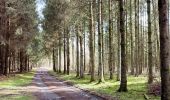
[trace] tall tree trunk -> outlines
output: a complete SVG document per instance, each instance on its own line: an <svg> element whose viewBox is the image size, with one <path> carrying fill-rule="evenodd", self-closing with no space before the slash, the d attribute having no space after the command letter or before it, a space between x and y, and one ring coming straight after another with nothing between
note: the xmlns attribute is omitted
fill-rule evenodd
<svg viewBox="0 0 170 100"><path fill-rule="evenodd" d="M118 41L118 55L117 53L118 59L117 72L117 81L120 81L120 77L121 65L121 60L120 62L121 58L121 51L120 53L121 50L120 39L121 41L120 36L120 17L119 16L120 12L118 10L117 21L117 27Z"/></svg>
<svg viewBox="0 0 170 100"><path fill-rule="evenodd" d="M150 17L151 13L150 15L151 10L151 6L149 5L151 5L151 1L149 0L147 0L147 7L148 21L148 61L149 73L149 77L148 82L150 85L153 81L153 73L152 69L153 65L152 60L152 38L151 35L152 37L151 26L151 15Z"/></svg>
<svg viewBox="0 0 170 100"><path fill-rule="evenodd" d="M9 73L9 68L10 70L9 62L10 56L9 58L10 52L10 32L9 34L10 30L10 20L7 16L6 27L8 28L4 30L6 30L5 33L6 36L5 37L7 42L5 46L5 51L6 49L5 56L5 73L3 74L8 75Z"/></svg>
<svg viewBox="0 0 170 100"><path fill-rule="evenodd" d="M79 58L79 29L77 25L77 42L76 40L77 44L77 73L76 77L79 77L80 75L80 71Z"/></svg>
<svg viewBox="0 0 170 100"><path fill-rule="evenodd" d="M99 66L98 64L99 68L99 83L104 81L103 69L102 62L102 41L101 40L102 36L101 38L102 34L102 32L101 28L102 30L101 26L102 27L101 23L102 25L101 21L101 17L102 11L101 13L102 7L102 0L98 0L98 50L99 62Z"/></svg>
<svg viewBox="0 0 170 100"><path fill-rule="evenodd" d="M128 57L128 44L127 46L128 42L128 10L127 12L128 6L128 1L126 0L124 0L124 6L125 20L125 47L126 45L125 49L126 57L127 61L126 59L127 63L126 61L127 65L127 68L126 69L128 73L128 63L129 65L128 61L129 61L127 57Z"/></svg>
<svg viewBox="0 0 170 100"><path fill-rule="evenodd" d="M84 71L86 71L86 22L84 20Z"/></svg>
<svg viewBox="0 0 170 100"><path fill-rule="evenodd" d="M76 39L72 38L72 66L74 69L75 65L75 49L74 40Z"/></svg>
<svg viewBox="0 0 170 100"><path fill-rule="evenodd" d="M133 50L134 44L133 46L134 42L133 44L134 40L133 42L133 37L132 24L132 0L130 0L130 26L131 40L131 75L134 75L134 50L133 52L134 48Z"/></svg>
<svg viewBox="0 0 170 100"><path fill-rule="evenodd" d="M20 59L19 57L20 61L20 73L24 72L23 71L23 51L24 50L20 49L20 54L19 55Z"/></svg>
<svg viewBox="0 0 170 100"><path fill-rule="evenodd" d="M65 75L67 70L66 67L66 39L65 38L66 38L65 34L66 32L64 28L64 34L63 32L64 36L64 51L63 50L64 54L64 73Z"/></svg>
<svg viewBox="0 0 170 100"><path fill-rule="evenodd" d="M5 28L6 25L5 21L6 23L6 16L5 15L6 11L5 7L6 3L5 0L1 0L0 3L1 8L0 9L0 19L1 17L0 22L0 27L1 29L0 30L1 36L4 36L4 32L5 34L6 32L5 33L6 27ZM2 40L0 40L1 42L0 42L1 56L0 54L1 58L0 56L1 64L0 62L1 65L0 66L1 70L0 68L1 74L4 74L4 69L5 65L4 67L5 63L5 59L4 61L5 55L4 57L5 52L4 49L4 45L2 43ZM4 28L2 28L3 26Z"/></svg>
<svg viewBox="0 0 170 100"><path fill-rule="evenodd" d="M138 76L139 75L139 71L138 58L139 60L138 55L138 37L139 33L138 29L139 31L138 24L138 15L139 17L138 10L138 0L135 0L135 65L136 69L135 72L135 76Z"/></svg>
<svg viewBox="0 0 170 100"><path fill-rule="evenodd" d="M93 33L94 31L93 36L93 47L94 57L96 57L96 47L97 49L96 42L96 33L97 35L96 28L97 23L96 25L97 18L97 14L98 16L97 11L97 0L93 0L93 4L92 2L93 6L93 10L92 8L93 12ZM96 66L96 61L94 58L94 66Z"/></svg>
<svg viewBox="0 0 170 100"><path fill-rule="evenodd" d="M84 78L84 73L83 60L83 40L82 27L82 23L81 26L79 30L80 34L79 32L80 44L80 78Z"/></svg>
<svg viewBox="0 0 170 100"><path fill-rule="evenodd" d="M169 61L170 57L170 45L169 47L170 41L170 37L168 31L168 11L167 6L168 0L158 0L159 17L159 21L160 37L160 55L161 65L160 63L161 69L161 90L162 88L161 95L161 100L170 100L170 72L169 65L170 65Z"/></svg>
<svg viewBox="0 0 170 100"><path fill-rule="evenodd" d="M53 71L56 72L56 66L55 59L56 61L55 56L55 49L53 47Z"/></svg>
<svg viewBox="0 0 170 100"><path fill-rule="evenodd" d="M105 58L104 58L105 48L104 48L104 19L103 19L105 17L103 16L103 12L104 12L104 4L103 3L101 4L101 32L102 32L101 41L102 42L102 67L103 67L103 75L105 71ZM102 1L103 2L103 1ZM114 63L114 62L113 62Z"/></svg>
<svg viewBox="0 0 170 100"><path fill-rule="evenodd" d="M110 75L110 79L113 79L113 38L112 25L112 17L111 19L112 14L111 16L112 10L112 5L110 4L112 4L111 0L109 0L109 67Z"/></svg>
<svg viewBox="0 0 170 100"><path fill-rule="evenodd" d="M70 71L70 38L69 40L70 36L69 33L70 35L68 27L67 29L67 75L69 75Z"/></svg>
<svg viewBox="0 0 170 100"><path fill-rule="evenodd" d="M7 76L9 73L9 46L8 43L5 47L6 52L5 53L5 68L4 71L5 69L4 74L5 75Z"/></svg>
<svg viewBox="0 0 170 100"><path fill-rule="evenodd" d="M159 36L158 27L157 21L158 22L157 18L158 20L157 15L158 17L157 11L158 13L157 8L157 3L159 2L154 2L154 0L152 0L153 7L154 11L154 34L156 37L156 44L155 42L156 48L156 61L155 59L156 67L155 65L156 69L156 72L159 72L160 67L159 69L160 65L160 58L159 60L160 55L159 53L160 51L159 47L160 49L160 43L158 42L160 42L159 38L158 34Z"/></svg>
<svg viewBox="0 0 170 100"><path fill-rule="evenodd" d="M124 26L125 28L124 21L124 13L123 0L120 0L119 3L120 17L120 27L121 41L121 80L120 87L118 91L121 92L126 92L127 90L127 81L126 70L127 66L126 61L126 54L125 47L126 49L125 40L125 35Z"/></svg>
<svg viewBox="0 0 170 100"><path fill-rule="evenodd" d="M59 41L59 73L61 73L61 36L60 34Z"/></svg>
<svg viewBox="0 0 170 100"><path fill-rule="evenodd" d="M30 59L28 55L27 59L27 63L28 71L30 71L30 65L29 62L30 64ZM15 65L15 57L14 59L14 67Z"/></svg>
<svg viewBox="0 0 170 100"><path fill-rule="evenodd" d="M89 43L90 57L90 61L91 75L91 79L90 80L91 82L95 80L95 76L94 78L95 74L95 70L94 57L94 45L93 41L94 31L94 26L93 28L94 24L93 11L93 0L90 0L90 2L89 7L90 5L89 9L90 13L89 19L90 17L89 22L89 32L90 30L89 37L89 41L90 45Z"/></svg>

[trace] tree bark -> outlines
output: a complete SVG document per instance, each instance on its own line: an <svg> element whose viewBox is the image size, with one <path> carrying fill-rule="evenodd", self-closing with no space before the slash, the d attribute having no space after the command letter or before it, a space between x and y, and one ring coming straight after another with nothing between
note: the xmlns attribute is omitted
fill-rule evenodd
<svg viewBox="0 0 170 100"><path fill-rule="evenodd" d="M77 42L76 40L77 44L77 72L76 70L77 74L76 77L79 77L80 75L80 71L79 58L79 31L78 33L79 30L78 25L76 29L77 29Z"/></svg>
<svg viewBox="0 0 170 100"><path fill-rule="evenodd" d="M64 28L64 34L63 32L64 36L64 52L63 50L64 54L64 73L65 75L67 70L66 67L66 38L65 40L66 36L65 38L65 32L66 32Z"/></svg>
<svg viewBox="0 0 170 100"><path fill-rule="evenodd" d="M70 35L68 27L67 29L67 75L69 75L70 71L70 38L69 40L70 36L69 33Z"/></svg>
<svg viewBox="0 0 170 100"><path fill-rule="evenodd" d="M168 11L167 6L168 0L158 0L159 17L159 21L160 37L160 56L161 64L160 62L161 69L160 67L161 73L161 90L162 88L161 95L161 100L170 100L170 72L169 66L170 62L169 64L170 56L170 45L169 47L170 41L170 37L168 31Z"/></svg>
<svg viewBox="0 0 170 100"><path fill-rule="evenodd" d="M139 67L138 60L139 62L138 58L139 60L138 51L138 46L139 44L138 41L139 30L138 26L139 28L138 23L138 19L139 21L138 16L139 16L138 11L138 6L139 8L138 4L138 0L135 0L135 68L136 68L135 72L135 76L138 76L139 74Z"/></svg>
<svg viewBox="0 0 170 100"><path fill-rule="evenodd" d="M60 34L59 41L59 73L61 73L61 36Z"/></svg>
<svg viewBox="0 0 170 100"><path fill-rule="evenodd" d="M111 16L112 11L112 7L111 2L112 4L111 0L109 0L109 67L110 75L110 79L113 79L113 38L112 25L112 17L111 19L112 14Z"/></svg>
<svg viewBox="0 0 170 100"><path fill-rule="evenodd" d="M53 47L53 71L56 72L56 66L55 59L56 61L55 56L55 49Z"/></svg>
<svg viewBox="0 0 170 100"><path fill-rule="evenodd" d="M82 23L81 26L79 30L80 30L79 33L80 31L79 35L80 43L80 78L84 78L84 73L83 60L83 40L82 27Z"/></svg>
<svg viewBox="0 0 170 100"><path fill-rule="evenodd" d="M134 75L134 48L133 50L134 46L133 43L134 45L133 41L134 43L133 38L132 24L132 0L130 0L130 26L131 40L131 75Z"/></svg>
<svg viewBox="0 0 170 100"><path fill-rule="evenodd" d="M152 58L152 36L151 38L152 34L151 29L152 31L151 26L151 13L150 15L151 9L151 4L150 6L151 2L150 0L147 0L147 7L148 21L148 60L149 74L148 82L150 85L153 81L153 73L152 69L153 65Z"/></svg>
<svg viewBox="0 0 170 100"><path fill-rule="evenodd" d="M126 61L126 52L125 47L126 49L125 40L125 35L124 26L125 28L124 21L124 13L123 0L120 0L119 3L120 18L120 27L121 41L121 80L120 87L118 91L119 92L126 92L127 90L127 78L126 74L127 70L126 71L127 66Z"/></svg>
<svg viewBox="0 0 170 100"><path fill-rule="evenodd" d="M99 62L98 67L99 65L99 83L104 81L103 69L102 62L102 42L101 40L102 36L101 38L102 34L103 34L101 29L102 29L101 17L102 11L101 13L102 7L102 0L98 0L98 50Z"/></svg>
<svg viewBox="0 0 170 100"><path fill-rule="evenodd" d="M93 42L94 30L94 26L93 28L94 24L93 11L93 0L90 0L89 4L90 2L89 7L90 14L89 19L90 17L89 22L89 32L90 30L89 37L89 43L90 57L90 62L91 76L90 82L94 81L95 79L94 75L95 77L95 72L94 57L94 46Z"/></svg>

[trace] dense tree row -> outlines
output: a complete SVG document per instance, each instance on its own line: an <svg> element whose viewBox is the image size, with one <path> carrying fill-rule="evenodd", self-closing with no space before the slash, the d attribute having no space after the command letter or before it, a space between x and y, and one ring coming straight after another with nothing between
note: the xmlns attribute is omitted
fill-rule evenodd
<svg viewBox="0 0 170 100"><path fill-rule="evenodd" d="M120 81L120 86L119 91L127 91L127 75L133 75L137 77L143 74L148 75L148 83L150 84L154 82L154 78L160 78L159 72L161 72L162 86L162 96L163 100L169 100L168 94L169 74L169 33L168 29L169 27L168 20L169 12L168 0L101 0L46 0L46 6L44 10L44 17L43 25L45 33L44 37L45 41L45 47L47 55L53 55L53 67L54 71L60 73L63 71L64 74L69 74L70 70L75 71L78 78L84 78L85 73L91 74L91 82L95 80L97 75L99 83L104 81L105 75L109 75L111 80L115 74L117 81L121 80Z"/></svg>
<svg viewBox="0 0 170 100"><path fill-rule="evenodd" d="M0 0L0 74L5 75L9 75L10 73L21 72L25 72L30 70L31 68L30 64L31 60L30 54L28 52L28 47L30 44L30 43L34 37L36 32L38 32L37 27L38 23L36 11L35 0Z"/></svg>
<svg viewBox="0 0 170 100"><path fill-rule="evenodd" d="M169 4L169 0L44 0L46 5L43 11L44 17L39 25L39 21L36 10L36 0L0 0L0 75L7 75L18 72L28 72L31 68L32 64L35 64L43 58L47 56L53 60L53 71L70 75L70 71L76 73L76 77L83 79L87 73L91 76L89 81L92 82L96 80L100 83L105 81L106 76L109 76L109 79L114 79L116 76L116 80L120 82L119 92L124 92L128 91L127 82L128 75L132 75L136 77L140 75L148 75L148 84L154 83L154 79L158 79L161 78L162 94L161 93L162 100L170 100L170 89L169 85L170 81L169 62L170 57L169 35L169 30L170 26L169 19L170 18L169 14L170 10ZM40 28L38 32L38 27ZM42 33L41 28L43 28Z"/></svg>

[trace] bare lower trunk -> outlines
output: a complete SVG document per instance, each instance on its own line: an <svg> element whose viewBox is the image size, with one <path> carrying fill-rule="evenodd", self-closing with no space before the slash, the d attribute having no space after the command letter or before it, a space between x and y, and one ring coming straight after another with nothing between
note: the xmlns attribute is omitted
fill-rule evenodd
<svg viewBox="0 0 170 100"><path fill-rule="evenodd" d="M61 37L60 35L59 44L59 73L61 73Z"/></svg>
<svg viewBox="0 0 170 100"><path fill-rule="evenodd" d="M77 73L76 77L79 77L80 75L80 71L79 58L79 31L78 33L79 29L77 26Z"/></svg>
<svg viewBox="0 0 170 100"><path fill-rule="evenodd" d="M67 75L69 75L70 71L70 43L69 39L70 35L69 34L69 30L67 28Z"/></svg>
<svg viewBox="0 0 170 100"><path fill-rule="evenodd" d="M56 72L56 68L55 57L55 49L53 47L53 71Z"/></svg>
<svg viewBox="0 0 170 100"><path fill-rule="evenodd" d="M150 39L152 39L151 35L152 37L151 26L151 22L150 9L151 9L150 5L151 1L149 0L147 0L147 7L148 21L148 61L149 73L149 77L148 82L150 85L153 81L153 74L152 69L153 65L152 60L152 40Z"/></svg>
<svg viewBox="0 0 170 100"><path fill-rule="evenodd" d="M111 0L109 0L109 67L110 75L110 79L113 79L113 39L112 26L112 20L111 15L112 11L111 13L112 10L112 7L111 2L112 4Z"/></svg>
<svg viewBox="0 0 170 100"><path fill-rule="evenodd" d="M167 6L168 0L160 0L158 1L159 7L159 21L160 37L160 55L161 65L160 63L161 71L161 83L162 89L161 100L170 100L170 72L169 66L170 52L170 48L169 43L170 45L170 39L168 31L168 11Z"/></svg>
<svg viewBox="0 0 170 100"><path fill-rule="evenodd" d="M118 91L121 92L126 92L127 90L127 78L126 74L127 70L126 71L127 66L126 61L126 53L125 49L126 47L125 42L125 38L124 23L124 13L123 0L120 0L119 3L120 18L120 27L121 41L121 80L120 87Z"/></svg>
<svg viewBox="0 0 170 100"><path fill-rule="evenodd" d="M102 25L101 20L102 22L101 17L102 11L101 13L102 7L102 0L98 0L98 18L99 16L98 21L98 48L99 62L98 67L99 65L98 69L99 67L99 82L103 82L104 80L103 70L102 61L102 40L101 42L102 38L102 33L103 35L101 28L102 30Z"/></svg>
<svg viewBox="0 0 170 100"><path fill-rule="evenodd" d="M63 50L64 54L64 73L65 75L67 70L66 67L66 41L65 37L66 39L65 34L65 28L64 30L64 34L63 32L64 36L64 52Z"/></svg>
<svg viewBox="0 0 170 100"><path fill-rule="evenodd" d="M94 45L93 40L94 32L93 28L94 30L93 25L94 27L93 14L93 1L91 0L89 5L90 7L89 8L90 12L90 16L89 25L90 23L89 28L89 32L90 30L89 37L89 43L90 57L90 63L91 77L90 82L91 80L91 82L95 80L94 75L95 77L95 72L94 57Z"/></svg>
<svg viewBox="0 0 170 100"><path fill-rule="evenodd" d="M79 35L80 41L80 78L84 78L84 73L83 60L83 37L82 30L82 26L81 24L80 33L80 37Z"/></svg>

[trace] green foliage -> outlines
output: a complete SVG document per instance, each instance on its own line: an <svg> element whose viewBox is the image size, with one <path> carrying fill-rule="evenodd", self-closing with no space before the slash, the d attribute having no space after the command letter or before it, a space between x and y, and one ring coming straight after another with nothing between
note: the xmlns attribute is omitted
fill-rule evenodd
<svg viewBox="0 0 170 100"><path fill-rule="evenodd" d="M44 41L45 39L44 46L45 52L48 56L52 51L52 48L57 48L57 47L62 45L61 43L60 45L58 40L59 40L63 41L64 37L65 29L67 28L70 30L75 31L75 25L77 25L81 23L86 19L87 21L88 11L88 4L86 0L72 0L74 1L68 0L45 0L46 6L44 10L43 9L44 18L42 24L43 22L43 28L45 32L44 37ZM71 35L71 32L70 33Z"/></svg>
<svg viewBox="0 0 170 100"><path fill-rule="evenodd" d="M11 28L12 32L10 33L15 39L15 41L13 42L22 41L22 43L18 44L18 45L27 46L26 44L28 44L31 39L35 34L36 33L38 32L38 17L36 11L36 4L35 0L8 0L7 3L8 6L7 13L10 19L12 20L11 23ZM8 14L8 12L12 12L10 13ZM12 35L13 34L15 35ZM17 43L16 44L17 46Z"/></svg>
<svg viewBox="0 0 170 100"><path fill-rule="evenodd" d="M28 53L31 57L31 60L35 63L41 60L42 57L43 59L44 55L44 45L43 32L41 33L37 33L37 34L33 40L32 40L27 49Z"/></svg>

